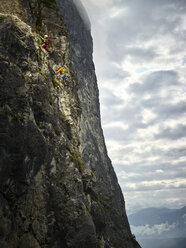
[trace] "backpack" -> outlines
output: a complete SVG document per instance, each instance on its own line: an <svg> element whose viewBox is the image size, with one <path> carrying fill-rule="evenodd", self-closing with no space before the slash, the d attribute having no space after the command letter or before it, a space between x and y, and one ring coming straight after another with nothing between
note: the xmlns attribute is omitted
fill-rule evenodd
<svg viewBox="0 0 186 248"><path fill-rule="evenodd" d="M66 73L66 69L64 68L62 68L63 72L64 75Z"/></svg>

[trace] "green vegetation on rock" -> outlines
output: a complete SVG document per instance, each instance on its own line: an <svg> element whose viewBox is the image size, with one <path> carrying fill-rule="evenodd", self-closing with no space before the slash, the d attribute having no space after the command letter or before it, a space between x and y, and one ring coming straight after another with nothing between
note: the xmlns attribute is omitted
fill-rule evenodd
<svg viewBox="0 0 186 248"><path fill-rule="evenodd" d="M60 87L60 85L56 79L56 78L53 77L52 80L53 86L56 87Z"/></svg>
<svg viewBox="0 0 186 248"><path fill-rule="evenodd" d="M81 158L80 157L80 156L77 151L75 151L68 145L66 146L67 150L71 153L71 159L72 161L77 163L79 172L82 173L83 171L83 162Z"/></svg>

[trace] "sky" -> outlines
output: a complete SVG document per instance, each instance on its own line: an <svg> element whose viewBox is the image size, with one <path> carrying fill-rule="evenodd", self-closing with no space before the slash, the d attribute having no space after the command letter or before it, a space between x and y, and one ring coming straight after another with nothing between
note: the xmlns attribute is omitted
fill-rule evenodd
<svg viewBox="0 0 186 248"><path fill-rule="evenodd" d="M186 0L81 0L90 18L94 47L94 60L99 89L102 125L109 156L112 162L125 198L127 213L130 214L143 208L154 207L180 208L186 205L186 79L186 4Z"/></svg>

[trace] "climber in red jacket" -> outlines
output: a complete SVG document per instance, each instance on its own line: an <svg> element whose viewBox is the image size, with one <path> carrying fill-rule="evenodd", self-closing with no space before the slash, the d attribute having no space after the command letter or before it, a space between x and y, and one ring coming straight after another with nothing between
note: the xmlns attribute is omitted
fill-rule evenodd
<svg viewBox="0 0 186 248"><path fill-rule="evenodd" d="M44 42L45 43L40 46L45 49L49 54L50 52L47 47L50 43L48 39L48 35L45 35L44 38L41 36L40 35L41 38Z"/></svg>

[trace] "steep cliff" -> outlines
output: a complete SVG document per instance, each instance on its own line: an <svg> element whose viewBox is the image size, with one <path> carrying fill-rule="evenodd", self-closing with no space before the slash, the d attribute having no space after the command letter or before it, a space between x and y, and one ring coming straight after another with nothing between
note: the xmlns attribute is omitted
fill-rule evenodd
<svg viewBox="0 0 186 248"><path fill-rule="evenodd" d="M126 215L124 201L117 179L107 154L100 122L99 99L94 66L92 60L92 40L89 29L72 0L1 0L0 11L0 219L0 248L51 248L72 247L97 248L105 247L138 248L138 244L132 236ZM62 84L59 77L56 73L59 63L65 67L67 74L66 85ZM50 41L50 54L40 47L41 40L40 35L48 34Z"/></svg>

